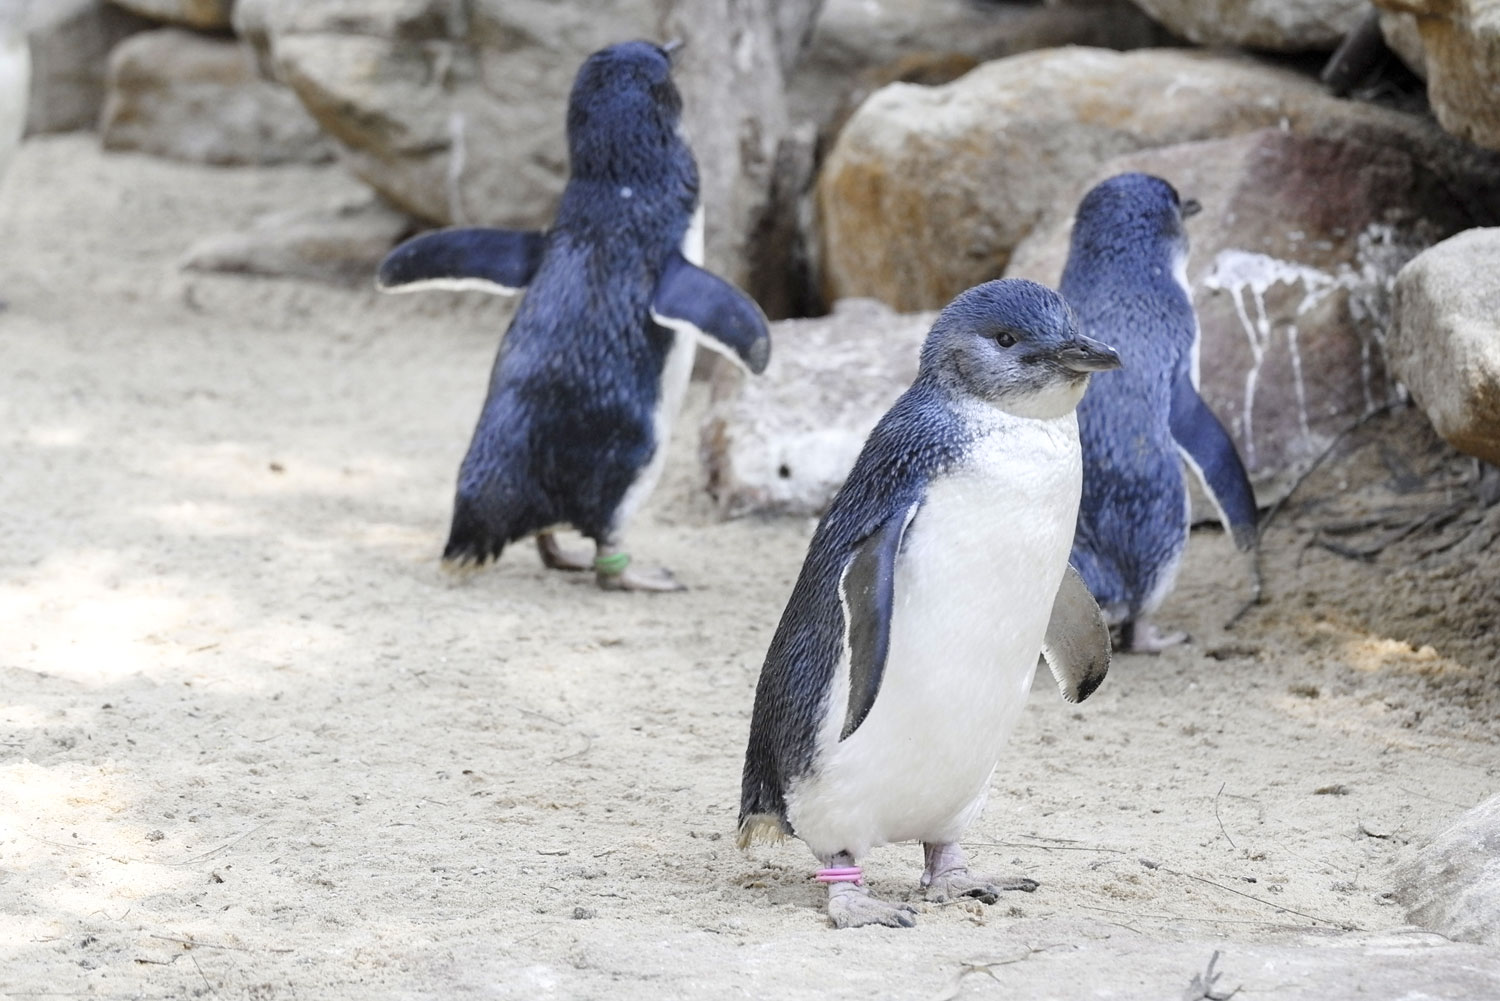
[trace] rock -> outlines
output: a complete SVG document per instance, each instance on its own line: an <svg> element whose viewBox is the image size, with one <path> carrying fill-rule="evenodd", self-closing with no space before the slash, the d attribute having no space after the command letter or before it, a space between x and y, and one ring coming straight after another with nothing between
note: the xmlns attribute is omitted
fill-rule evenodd
<svg viewBox="0 0 1500 1001"><path fill-rule="evenodd" d="M1381 11L1380 20L1381 31L1389 48L1399 57L1401 61L1419 77L1426 80L1426 61L1420 32L1414 15L1402 12Z"/></svg>
<svg viewBox="0 0 1500 1001"><path fill-rule="evenodd" d="M1407 132L1389 127L1398 119L1377 115L1311 135L1271 128L1228 139L1166 147L1114 158L1071 192L1062 204L1074 205L1096 180L1132 169L1167 177L1184 196L1199 199L1205 211L1187 224L1192 245L1187 272L1202 330L1201 364L1203 396L1233 434L1263 504L1272 502L1352 421L1398 397L1386 368L1385 332L1390 320L1390 289L1401 266L1430 244L1472 224L1470 213L1451 198L1452 177ZM1016 250L1006 274L1055 284L1066 261L1070 220L1054 217Z"/></svg>
<svg viewBox="0 0 1500 1001"><path fill-rule="evenodd" d="M818 184L823 289L828 300L859 295L880 298L899 310L939 308L963 289L1000 275L1011 252L1049 206L1070 193L1107 158L1137 149L1241 132L1273 124L1326 98L1312 81L1250 62L1161 49L1122 54L1100 49L1073 48L1028 53L988 63L944 87L893 84L872 95L848 122L824 165Z"/></svg>
<svg viewBox="0 0 1500 1001"><path fill-rule="evenodd" d="M982 62L1030 50L1070 45L1090 45L1123 50L1167 43L1171 37L1128 0L1105 0L1084 5L1048 5L1014 2L973 3L969 0L824 0L806 50L789 81L793 117L814 121L824 128L841 121L874 90L896 80L934 85L949 82Z"/></svg>
<svg viewBox="0 0 1500 1001"><path fill-rule="evenodd" d="M1071 213L1081 186L1111 157L1145 149L1284 126L1295 133L1328 136L1355 129L1375 130L1376 141L1402 143L1448 183L1476 225L1500 211L1494 157L1483 157L1411 115L1327 96L1313 80L1251 61L1173 50L1148 50L1126 53L1076 48L1030 53L986 64L949 85L931 88L895 84L874 94L849 121L823 168L818 184L821 281L826 297L874 296L902 311L940 307L960 291L1003 272L1012 251L1049 209Z"/></svg>
<svg viewBox="0 0 1500 1001"><path fill-rule="evenodd" d="M1408 920L1454 940L1500 947L1500 796L1494 796L1465 813L1418 851L1410 852L1394 871L1397 899L1408 908Z"/></svg>
<svg viewBox="0 0 1500 1001"><path fill-rule="evenodd" d="M1500 149L1500 102L1495 99L1500 90L1500 7L1491 0L1377 0L1377 5L1388 12L1413 15L1420 35L1429 101L1443 127L1460 137L1487 148Z"/></svg>
<svg viewBox="0 0 1500 1001"><path fill-rule="evenodd" d="M712 403L701 430L700 451L706 468L709 491L723 517L759 514L816 515L824 509L849 472L870 429L915 377L920 346L936 315L931 313L901 315L873 300L843 300L824 318L775 322L771 334L775 349L764 377L748 379L736 370L720 369L714 381Z"/></svg>
<svg viewBox="0 0 1500 1001"><path fill-rule="evenodd" d="M540 226L550 220L565 178L564 116L568 91L578 66L590 52L621 39L681 37L686 41L676 78L685 101L684 123L699 159L704 204L708 206L708 264L715 270L741 283L752 269L746 235L756 233L767 213L781 141L789 126L782 83L783 68L801 46L816 0L732 2L728 0L611 0L591 5L517 4L494 0L455 4L442 0L325 0L317 5L279 0L240 0L235 11L236 29L260 48L265 63L292 87L323 128L338 140L348 166L392 203L430 222Z"/></svg>
<svg viewBox="0 0 1500 1001"><path fill-rule="evenodd" d="M185 270L299 278L369 287L379 261L391 247L417 229L410 217L373 198L322 209L279 212L262 217L248 231L207 237L188 250L181 265Z"/></svg>
<svg viewBox="0 0 1500 1001"><path fill-rule="evenodd" d="M1133 0L1139 7L1175 34L1201 45L1253 48L1286 52L1332 51L1348 31L1355 26L1368 8L1367 0Z"/></svg>
<svg viewBox="0 0 1500 1001"><path fill-rule="evenodd" d="M1388 346L1391 367L1442 436L1451 446L1500 466L1500 227L1465 231L1423 252L1402 269L1395 284L1394 315ZM1500 908L1500 882L1495 882L1493 907ZM1491 805L1496 819L1500 821L1500 806ZM1491 929L1500 929L1500 921L1492 921ZM1500 838L1499 823L1494 837Z"/></svg>
<svg viewBox="0 0 1500 1001"><path fill-rule="evenodd" d="M31 96L27 122L27 133L48 133L95 127L105 96L105 76L108 53L123 37L155 26L102 0L34 0L25 6L25 22L31 50L32 68Z"/></svg>
<svg viewBox="0 0 1500 1001"><path fill-rule="evenodd" d="M191 162L260 165L287 162L315 162L332 158L334 148L289 89L261 78L249 50L232 40L214 38L168 27L135 35L122 42L110 56L107 98L101 120L102 142L107 149L139 151Z"/></svg>
<svg viewBox="0 0 1500 1001"><path fill-rule="evenodd" d="M117 5L137 15L154 21L178 24L197 29L214 30L230 28L233 0L111 0Z"/></svg>

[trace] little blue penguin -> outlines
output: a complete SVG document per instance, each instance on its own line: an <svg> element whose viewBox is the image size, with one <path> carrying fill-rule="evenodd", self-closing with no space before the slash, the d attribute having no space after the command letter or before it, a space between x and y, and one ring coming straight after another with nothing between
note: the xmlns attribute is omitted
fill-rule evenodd
<svg viewBox="0 0 1500 1001"><path fill-rule="evenodd" d="M535 534L544 564L557 569L594 570L600 586L615 589L674 590L680 586L668 571L636 568L622 545L625 526L660 478L672 423L681 405L699 339L758 374L768 363L770 344L765 317L755 303L732 285L701 269L703 237L696 162L680 130L681 99L671 77L671 45L634 41L611 46L589 56L576 75L566 115L570 173L553 226L545 232L460 227L423 234L396 247L380 265L377 287L394 293L430 288L481 289L507 295L527 289L498 351L481 415L460 471L445 560L481 564L517 539ZM564 551L552 533L562 525L575 528L596 544L593 557Z"/></svg>
<svg viewBox="0 0 1500 1001"><path fill-rule="evenodd" d="M1153 175L1127 172L1104 181L1087 193L1076 212L1069 256L1059 289L1076 312L1082 331L1118 348L1124 367L1094 379L1078 409L1085 482L1071 560L1117 631L1121 649L1152 653L1188 639L1184 633L1163 635L1148 620L1173 587L1190 528L1190 501L1181 465L1191 467L1216 505L1221 520L1241 551L1254 552L1258 511L1246 472L1231 438L1198 393L1200 335L1185 272L1188 247L1183 221L1200 209L1195 201L1182 202L1171 184Z"/></svg>
<svg viewBox="0 0 1500 1001"><path fill-rule="evenodd" d="M923 344L917 379L873 429L851 472L818 526L759 675L743 777L738 844L791 834L803 840L825 867L816 878L828 885L827 913L834 927L914 924L911 907L880 901L865 890L857 861L875 845L921 840L927 860L921 882L931 900L970 895L992 904L1002 889L1036 889L1031 880L994 879L970 874L958 839L981 812L1003 746L1025 705L1040 655L1046 659L1067 701L1087 699L1106 675L1111 641L1097 605L1067 560L1077 514L1082 473L1075 409L1091 375L1120 363L1112 348L1080 334L1071 310L1055 292L1032 282L1010 279L979 284L943 309Z"/></svg>

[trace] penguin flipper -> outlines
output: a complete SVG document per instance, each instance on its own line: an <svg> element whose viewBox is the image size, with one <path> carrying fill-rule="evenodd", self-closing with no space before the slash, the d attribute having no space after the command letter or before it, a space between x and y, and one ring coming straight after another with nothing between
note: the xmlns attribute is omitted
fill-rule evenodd
<svg viewBox="0 0 1500 1001"><path fill-rule="evenodd" d="M1077 570L1069 564L1057 593L1043 643L1042 653L1066 701L1073 703L1084 701L1099 687L1107 673L1111 657L1111 636L1099 607Z"/></svg>
<svg viewBox="0 0 1500 1001"><path fill-rule="evenodd" d="M1247 474L1232 440L1222 424L1201 398L1184 365L1174 378L1168 426L1181 456L1193 470L1217 507L1221 522L1231 533L1237 547L1246 551L1255 545L1257 537L1257 505Z"/></svg>
<svg viewBox="0 0 1500 1001"><path fill-rule="evenodd" d="M376 285L381 291L400 293L433 289L486 291L493 294L514 295L530 283L540 263L545 245L545 234L541 231L526 231L474 227L445 229L423 234L403 242L386 255L377 270Z"/></svg>
<svg viewBox="0 0 1500 1001"><path fill-rule="evenodd" d="M697 334L705 345L731 358L755 374L763 372L769 360L770 342L766 318L755 301L726 281L694 265L679 253L674 253L668 260L658 281L652 305L652 319L660 325Z"/></svg>
<svg viewBox="0 0 1500 1001"><path fill-rule="evenodd" d="M919 506L914 504L900 515L888 518L857 545L840 583L841 599L846 620L849 666L849 692L846 716L840 735L841 741L852 735L866 718L880 690L889 647L891 621L894 605L896 563L905 531Z"/></svg>

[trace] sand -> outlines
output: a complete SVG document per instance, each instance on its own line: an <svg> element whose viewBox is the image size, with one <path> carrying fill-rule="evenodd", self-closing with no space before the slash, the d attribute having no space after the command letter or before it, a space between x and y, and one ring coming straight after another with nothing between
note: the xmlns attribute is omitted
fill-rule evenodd
<svg viewBox="0 0 1500 1001"><path fill-rule="evenodd" d="M813 528L807 519L717 522L701 489L694 429L707 395L695 385L663 484L634 530L633 550L673 568L691 589L679 595L606 595L584 577L545 571L526 545L468 578L439 568L452 488L508 306L478 294L382 297L369 290L179 272L187 245L276 209L313 207L358 190L337 168L208 169L98 151L91 135L28 141L0 192L0 541L0 996L355 998L383 997L1178 998L1219 949L1220 988L1280 998L1340 996L1330 984L1386 989L1441 954L1500 993L1500 955L1408 928L1387 876L1400 852L1500 788L1500 642L1493 620L1500 510L1472 500L1473 463L1441 450L1412 413L1370 422L1307 484L1266 535L1267 603L1224 630L1246 593L1240 563L1221 532L1196 531L1178 588L1160 617L1196 640L1158 658L1123 656L1090 702L1067 706L1043 673L968 844L978 867L1041 882L994 905L920 903L918 847L878 849L865 866L875 892L917 903L917 929L829 930L799 842L738 852L733 845L740 765L756 673ZM1369 562L1337 556L1313 540L1350 543L1349 512L1434 509L1457 503L1456 521L1415 532ZM1380 436L1412 446L1402 466Z"/></svg>

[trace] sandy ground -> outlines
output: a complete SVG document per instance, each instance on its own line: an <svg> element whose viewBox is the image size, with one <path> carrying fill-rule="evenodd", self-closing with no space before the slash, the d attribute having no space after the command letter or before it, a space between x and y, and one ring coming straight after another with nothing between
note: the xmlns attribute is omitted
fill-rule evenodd
<svg viewBox="0 0 1500 1001"><path fill-rule="evenodd" d="M732 846L740 763L756 672L813 528L807 520L715 522L700 489L691 428L705 396L696 388L664 483L635 531L635 550L673 567L692 589L670 596L601 594L588 579L543 571L528 548L463 581L438 568L453 477L476 415L506 307L482 296L389 296L296 283L180 274L174 264L189 242L279 208L313 206L353 188L335 169L208 170L98 152L87 135L28 142L0 195L0 525L0 997L381 997L1178 998L1217 948L1224 980L1248 997L1335 997L1334 979L1380 996L1438 952L1500 991L1500 954L1407 928L1387 876L1401 850L1500 789L1500 639L1494 626L1497 510L1464 505L1473 463L1418 447L1412 490L1390 493L1392 457L1329 466L1266 537L1269 602L1224 631L1245 592L1233 552L1219 532L1199 532L1163 622L1191 630L1197 642L1158 658L1123 657L1091 702L1066 706L1043 674L969 843L980 867L1042 882L997 904L921 905L918 929L827 929L805 849L795 842L742 855ZM1425 528L1368 563L1313 546L1313 528L1349 544L1348 511L1452 504L1459 541L1440 553ZM866 871L877 893L913 897L920 850L897 845L873 853Z"/></svg>

